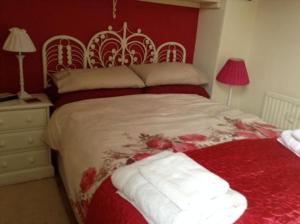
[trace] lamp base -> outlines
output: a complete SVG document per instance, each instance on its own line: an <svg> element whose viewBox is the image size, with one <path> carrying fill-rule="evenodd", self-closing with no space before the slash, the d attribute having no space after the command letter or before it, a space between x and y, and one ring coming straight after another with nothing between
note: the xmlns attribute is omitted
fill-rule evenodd
<svg viewBox="0 0 300 224"><path fill-rule="evenodd" d="M21 99L28 99L33 97L25 91L21 91L19 92L18 93L18 98Z"/></svg>
<svg viewBox="0 0 300 224"><path fill-rule="evenodd" d="M232 86L230 86L230 87L227 99L227 105L229 108L231 104L232 90Z"/></svg>

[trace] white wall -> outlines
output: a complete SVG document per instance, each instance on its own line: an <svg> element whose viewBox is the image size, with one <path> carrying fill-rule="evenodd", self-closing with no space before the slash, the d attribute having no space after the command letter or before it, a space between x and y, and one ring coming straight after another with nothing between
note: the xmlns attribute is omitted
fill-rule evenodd
<svg viewBox="0 0 300 224"><path fill-rule="evenodd" d="M262 108L264 93L267 91L273 91L298 98L300 99L300 0L260 0L259 2L253 41L251 46L250 59L248 65L248 69L251 76L251 82L246 94L242 96L241 108L254 113L260 114Z"/></svg>
<svg viewBox="0 0 300 224"><path fill-rule="evenodd" d="M211 95L213 85L214 75L216 71L216 65L217 63L216 58L218 57L223 25L224 21L225 3L223 3L221 9L208 9L200 10L199 13L198 22L197 33L195 49L194 58L193 64L199 68L208 75L209 81L208 91Z"/></svg>
<svg viewBox="0 0 300 224"><path fill-rule="evenodd" d="M233 107L242 109L259 115L261 111L265 92L269 91L273 91L288 95L293 97L300 98L300 0L225 0L223 8L217 12L209 10L200 12L199 21L199 28L194 63L204 70L208 72L211 81L210 86L211 94L213 99L225 103L227 98L228 90L227 86L221 84L215 81L215 77L220 69L228 58L233 57L240 57L245 59L250 77L250 84L246 87L240 87L234 88L233 97ZM212 21L211 25L215 27L209 27L210 21ZM219 36L210 36L219 34Z"/></svg>
<svg viewBox="0 0 300 224"><path fill-rule="evenodd" d="M228 95L228 86L219 83L215 81L216 75L228 58L233 57L243 58L247 60L249 52L250 44L252 37L256 12L257 0L250 1L244 0L224 0L221 9L205 10L200 10L198 25L198 29L194 59L194 64L209 75L210 80L209 91L213 99L225 103ZM243 94L244 89L240 88L234 88L233 104L239 107L239 97L234 96Z"/></svg>
<svg viewBox="0 0 300 224"><path fill-rule="evenodd" d="M254 24L256 16L257 6L257 0L248 1L246 0L227 0L226 4L223 29L221 39L219 53L217 58L216 71L214 75L216 76L218 72L229 58L243 58L247 63L249 58L249 54L253 37ZM213 80L212 99L216 100L220 102L226 103L227 98L229 89L229 86L220 83L214 79ZM232 103L231 101L232 106L236 107L240 107L240 103L241 98L245 95L248 90L248 87L234 87L233 90Z"/></svg>

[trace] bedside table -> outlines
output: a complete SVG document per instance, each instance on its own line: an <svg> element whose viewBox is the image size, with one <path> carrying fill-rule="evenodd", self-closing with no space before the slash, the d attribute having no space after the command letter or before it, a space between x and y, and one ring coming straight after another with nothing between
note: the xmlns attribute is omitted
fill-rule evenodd
<svg viewBox="0 0 300 224"><path fill-rule="evenodd" d="M54 174L54 170L51 164L51 156L50 151L43 141L43 136L49 117L49 107L52 105L46 95L42 94L32 94L33 98L37 98L41 101L39 102L26 103L25 101L17 99L0 103L0 186L48 177L53 176Z"/></svg>

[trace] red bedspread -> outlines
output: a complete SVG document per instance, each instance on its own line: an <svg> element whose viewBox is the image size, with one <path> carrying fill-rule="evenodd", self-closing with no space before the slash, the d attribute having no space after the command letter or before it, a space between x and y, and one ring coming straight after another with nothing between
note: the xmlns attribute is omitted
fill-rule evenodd
<svg viewBox="0 0 300 224"><path fill-rule="evenodd" d="M238 224L247 223L257 223L261 224L270 223L274 224L291 223L300 223L300 159L288 150L284 148L273 139L262 139L258 140L248 140L236 141L219 145L213 146L208 150L199 150L186 153L192 158L220 176L229 182L232 188L240 192L245 195L248 201L248 207L246 211L237 222ZM107 179L99 188L96 192L90 206L87 217L87 224L94 224L107 223L112 224L146 224L146 222L140 213L131 205L117 194L115 189L112 184L110 179Z"/></svg>

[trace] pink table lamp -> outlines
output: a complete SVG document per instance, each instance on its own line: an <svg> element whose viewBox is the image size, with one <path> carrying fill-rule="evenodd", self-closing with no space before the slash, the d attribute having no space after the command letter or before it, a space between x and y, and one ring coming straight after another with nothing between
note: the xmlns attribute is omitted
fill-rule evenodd
<svg viewBox="0 0 300 224"><path fill-rule="evenodd" d="M229 93L227 99L227 106L230 106L232 93L232 86L244 86L248 84L249 84L249 79L245 63L243 59L231 58L225 64L218 74L216 79L221 83L229 85L230 87Z"/></svg>

